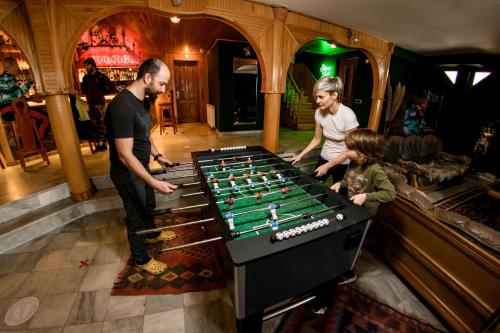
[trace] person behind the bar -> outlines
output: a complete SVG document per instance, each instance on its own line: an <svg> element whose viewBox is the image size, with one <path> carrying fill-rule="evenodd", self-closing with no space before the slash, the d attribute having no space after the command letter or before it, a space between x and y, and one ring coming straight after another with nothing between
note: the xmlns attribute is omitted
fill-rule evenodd
<svg viewBox="0 0 500 333"><path fill-rule="evenodd" d="M155 179L149 172L150 155L161 165L172 165L170 161L162 156L158 151L150 137L150 116L149 111L145 109L143 101L147 95L157 95L165 92L165 88L170 78L170 72L168 68L160 59L151 58L144 61L139 67L137 79L115 97L108 106L105 117L105 121L110 151L110 176L123 202L126 212L126 223L128 238L133 260L136 266L153 274L161 274L168 268L166 264L150 257L147 250L147 243L152 243L174 239L176 234L171 231L164 231L144 235L136 235L136 231L155 228L153 212L155 208L155 190L162 194L167 194L172 192L178 187L167 182Z"/></svg>
<svg viewBox="0 0 500 333"><path fill-rule="evenodd" d="M87 58L84 62L87 74L83 77L81 87L83 92L86 96L89 109L89 115L91 122L91 140L95 146L94 152L104 151L107 150L105 126L104 122L105 106L106 105L105 98L106 94L114 93L116 90L114 85L107 76L98 70L95 60L92 58Z"/></svg>
<svg viewBox="0 0 500 333"><path fill-rule="evenodd" d="M315 176L322 181L326 181L331 175L334 183L342 179L349 164L349 161L344 153L345 149L344 136L359 126L356 116L352 109L344 105L339 101L343 88L342 80L338 77L328 76L324 76L317 81L313 89L313 94L318 107L315 113L315 121L316 123L314 137L302 152L292 158L292 164L296 164L308 153L316 147L321 142L322 136L325 136L325 141L322 148L320 156L314 170Z"/></svg>

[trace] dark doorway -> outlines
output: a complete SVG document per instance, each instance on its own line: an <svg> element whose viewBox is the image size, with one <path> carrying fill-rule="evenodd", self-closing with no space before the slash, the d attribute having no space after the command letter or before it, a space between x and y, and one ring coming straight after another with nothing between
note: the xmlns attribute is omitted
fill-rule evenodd
<svg viewBox="0 0 500 333"><path fill-rule="evenodd" d="M198 62L194 61L174 61L175 84L176 92L177 110L179 119L179 123L200 122L199 101L199 91L200 89L198 77Z"/></svg>
<svg viewBox="0 0 500 333"><path fill-rule="evenodd" d="M341 102L348 107L352 107L353 101L353 82L355 75L358 60L357 56L353 58L341 59L339 67L339 76L342 80L344 84L343 95L341 99Z"/></svg>

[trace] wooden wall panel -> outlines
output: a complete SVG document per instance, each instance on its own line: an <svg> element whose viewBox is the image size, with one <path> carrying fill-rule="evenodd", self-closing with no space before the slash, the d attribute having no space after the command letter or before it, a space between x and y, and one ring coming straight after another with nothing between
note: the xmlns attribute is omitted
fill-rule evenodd
<svg viewBox="0 0 500 333"><path fill-rule="evenodd" d="M206 10L208 2L207 0L200 0L196 1L182 0L182 6L177 7L173 6L172 1L170 0L146 0L146 5L152 8L177 14L178 13L189 13L191 14L196 13L200 13Z"/></svg>
<svg viewBox="0 0 500 333"><path fill-rule="evenodd" d="M20 2L15 0L1 0L0 3L0 21L1 21L6 17L4 16L10 15L10 14L16 7L20 6Z"/></svg>

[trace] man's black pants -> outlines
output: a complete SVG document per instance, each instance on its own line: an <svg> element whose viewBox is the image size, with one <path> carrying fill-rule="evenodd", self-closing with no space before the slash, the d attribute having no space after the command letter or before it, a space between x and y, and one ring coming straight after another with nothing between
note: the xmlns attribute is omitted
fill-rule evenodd
<svg viewBox="0 0 500 333"><path fill-rule="evenodd" d="M137 235L135 232L145 229L155 228L153 212L156 205L154 190L142 180L131 172L118 169L118 168L111 166L110 173L111 179L117 190L123 202L126 213L126 224L129 244L133 259L136 264L142 264L147 263L150 259L147 249L147 245L143 235ZM148 234L147 238L154 238L158 236L160 232Z"/></svg>

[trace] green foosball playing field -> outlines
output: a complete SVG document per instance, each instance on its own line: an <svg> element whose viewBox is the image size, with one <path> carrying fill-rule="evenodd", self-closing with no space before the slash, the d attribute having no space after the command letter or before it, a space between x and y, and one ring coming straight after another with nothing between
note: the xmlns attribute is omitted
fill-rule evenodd
<svg viewBox="0 0 500 333"><path fill-rule="evenodd" d="M303 216L313 213L312 219L328 214L328 207L323 202L326 193L312 195L306 191L312 183L300 184L294 183L299 176L286 176L296 170L292 165L276 158L255 158L254 160L250 159L243 161L223 160L219 162L202 167L210 188L215 198L217 206L229 228L234 234L238 234L240 239L246 238L303 223Z"/></svg>

